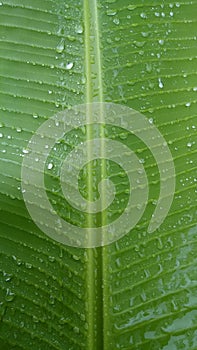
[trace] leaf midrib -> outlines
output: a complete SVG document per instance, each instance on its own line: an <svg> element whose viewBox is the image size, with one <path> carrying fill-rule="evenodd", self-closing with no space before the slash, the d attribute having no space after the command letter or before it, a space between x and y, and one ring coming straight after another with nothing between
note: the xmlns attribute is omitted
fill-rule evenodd
<svg viewBox="0 0 197 350"><path fill-rule="evenodd" d="M89 104L93 102L103 102L102 70L101 59L99 23L97 5L97 0L84 0L84 22L85 28L84 32L85 40L85 64L86 86L86 91L85 102ZM88 350L104 350L104 328L103 303L104 289L102 288L103 274L103 252L102 247L95 249L87 249L88 258L87 267L87 273L88 307L88 322L89 326L88 343ZM91 163L88 163L88 175L87 180L88 200L91 201L93 197L92 184L93 183L92 178ZM86 114L87 118L87 122L92 123L91 107ZM92 131L91 127L87 127L87 140L91 138ZM87 149L88 159L91 159L92 153L92 149ZM88 226L92 227L92 217L88 215ZM94 64L91 63L91 51L94 55ZM104 155L104 145L102 142L101 149L102 155ZM103 130L101 127L101 139L103 139ZM102 164L102 173L104 170L106 165ZM98 91L94 91L94 86L98 87ZM101 106L101 117L103 117L102 108L102 103ZM93 74L95 79L93 85ZM103 197L101 192L101 197Z"/></svg>

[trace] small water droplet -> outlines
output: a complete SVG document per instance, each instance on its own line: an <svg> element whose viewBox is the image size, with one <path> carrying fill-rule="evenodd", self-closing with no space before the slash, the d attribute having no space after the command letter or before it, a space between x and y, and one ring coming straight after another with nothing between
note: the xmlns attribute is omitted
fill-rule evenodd
<svg viewBox="0 0 197 350"><path fill-rule="evenodd" d="M140 15L141 18L146 19L147 19L147 16L143 11Z"/></svg>
<svg viewBox="0 0 197 350"><path fill-rule="evenodd" d="M145 45L145 41L134 41L133 43L136 47L140 48L138 47L143 47Z"/></svg>
<svg viewBox="0 0 197 350"><path fill-rule="evenodd" d="M7 282L11 281L11 280L13 277L14 276L5 272L3 272L3 276L5 277L5 281Z"/></svg>
<svg viewBox="0 0 197 350"><path fill-rule="evenodd" d="M3 133L0 133L0 138L3 138Z"/></svg>
<svg viewBox="0 0 197 350"><path fill-rule="evenodd" d="M55 257L51 256L48 256L48 260L51 262L54 262L55 261Z"/></svg>
<svg viewBox="0 0 197 350"><path fill-rule="evenodd" d="M54 297L51 295L50 294L49 300L49 304L54 305L55 301Z"/></svg>
<svg viewBox="0 0 197 350"><path fill-rule="evenodd" d="M160 237L158 237L157 240L157 245L158 249L161 249L159 250L163 249L163 243Z"/></svg>
<svg viewBox="0 0 197 350"><path fill-rule="evenodd" d="M108 16L112 16L116 15L117 12L115 11L116 10L108 9L106 13L107 13Z"/></svg>
<svg viewBox="0 0 197 350"><path fill-rule="evenodd" d="M49 163L47 167L49 171L50 170L53 168L53 163Z"/></svg>
<svg viewBox="0 0 197 350"><path fill-rule="evenodd" d="M77 25L75 28L75 32L78 34L82 34L83 32L83 26L81 25Z"/></svg>
<svg viewBox="0 0 197 350"><path fill-rule="evenodd" d="M64 38L62 38L56 48L56 52L58 53L62 53L64 49L65 41L64 43Z"/></svg>
<svg viewBox="0 0 197 350"><path fill-rule="evenodd" d="M73 329L74 332L78 334L79 334L79 330L80 331L78 327L75 326Z"/></svg>
<svg viewBox="0 0 197 350"><path fill-rule="evenodd" d="M145 38L149 36L149 32L143 32L141 33L142 37L146 37Z"/></svg>
<svg viewBox="0 0 197 350"><path fill-rule="evenodd" d="M34 323L38 323L39 321L40 320L36 317L38 316L33 315L33 321Z"/></svg>
<svg viewBox="0 0 197 350"><path fill-rule="evenodd" d="M27 269L31 269L32 268L32 264L26 262L25 265L25 266Z"/></svg>
<svg viewBox="0 0 197 350"><path fill-rule="evenodd" d="M6 291L6 293L5 300L9 302L13 301L14 297L15 297L15 293L14 293L8 288Z"/></svg>
<svg viewBox="0 0 197 350"><path fill-rule="evenodd" d="M77 261L80 260L80 257L76 255L73 255L73 259Z"/></svg>
<svg viewBox="0 0 197 350"><path fill-rule="evenodd" d="M153 118L149 118L149 123L152 124L153 124Z"/></svg>
<svg viewBox="0 0 197 350"><path fill-rule="evenodd" d="M119 25L120 22L118 18L114 18L113 21L114 24Z"/></svg>
<svg viewBox="0 0 197 350"><path fill-rule="evenodd" d="M29 150L25 149L24 149L21 151L25 154L28 154L29 152Z"/></svg>
<svg viewBox="0 0 197 350"><path fill-rule="evenodd" d="M163 45L164 44L164 40L162 39L160 39L159 42L160 45Z"/></svg>
<svg viewBox="0 0 197 350"><path fill-rule="evenodd" d="M188 101L185 105L186 107L190 107L191 105L190 101L189 103Z"/></svg>
<svg viewBox="0 0 197 350"><path fill-rule="evenodd" d="M21 127L17 127L16 130L19 134L22 130Z"/></svg>
<svg viewBox="0 0 197 350"><path fill-rule="evenodd" d="M67 38L68 40L72 42L76 40L75 36L68 35Z"/></svg>
<svg viewBox="0 0 197 350"><path fill-rule="evenodd" d="M150 63L146 63L145 68L146 66L146 71L149 73L153 72L152 71L152 64Z"/></svg>
<svg viewBox="0 0 197 350"><path fill-rule="evenodd" d="M120 258L117 258L115 262L116 262L116 266L119 267L121 266L121 263Z"/></svg>
<svg viewBox="0 0 197 350"><path fill-rule="evenodd" d="M69 70L73 68L74 64L73 62L70 62L66 64L66 69Z"/></svg>
<svg viewBox="0 0 197 350"><path fill-rule="evenodd" d="M161 78L158 79L159 84L159 88L161 88L161 90L164 86L163 81L162 83Z"/></svg>
<svg viewBox="0 0 197 350"><path fill-rule="evenodd" d="M136 5L129 5L128 4L127 9L131 11L135 9L136 7Z"/></svg>
<svg viewBox="0 0 197 350"><path fill-rule="evenodd" d="M84 320L85 322L86 318L84 314L80 314L80 317L83 322Z"/></svg>

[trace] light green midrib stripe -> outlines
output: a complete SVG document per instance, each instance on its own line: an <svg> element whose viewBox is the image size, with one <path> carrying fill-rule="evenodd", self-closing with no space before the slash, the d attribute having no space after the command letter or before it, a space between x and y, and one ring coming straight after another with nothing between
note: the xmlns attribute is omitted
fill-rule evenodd
<svg viewBox="0 0 197 350"><path fill-rule="evenodd" d="M97 0L84 0L84 12L85 34L85 59L86 89L86 103L99 102L103 102L102 71L100 41L100 35L97 5ZM103 276L103 248L97 248L97 255L95 258L95 250L88 249L87 283L88 289L88 321L89 325L88 344L88 350L104 350L103 310L103 299L104 291L102 290ZM88 166L88 173L87 185L88 193L88 200L92 200L92 183L91 166ZM93 47L94 59L94 64L91 63L90 51ZM87 139L91 139L91 128L87 128ZM88 226L92 227L92 217L89 215L88 222ZM87 122L91 122L91 114L92 113L87 113ZM95 73L96 77L96 83L93 84L92 73ZM104 156L104 145L102 142L101 149L102 156ZM92 150L88 149L88 158L90 159ZM102 105L101 103L101 121L103 121ZM103 130L101 127L101 137L103 140ZM93 85L97 87L97 91L94 91ZM96 280L95 273L96 269L98 278ZM102 192L100 197L104 198ZM89 111L91 112L91 105ZM91 39L92 36L93 42Z"/></svg>

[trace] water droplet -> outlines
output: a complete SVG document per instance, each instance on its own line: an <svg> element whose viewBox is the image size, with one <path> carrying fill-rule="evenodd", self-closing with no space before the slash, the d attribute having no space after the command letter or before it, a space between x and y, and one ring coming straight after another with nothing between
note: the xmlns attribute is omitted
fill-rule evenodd
<svg viewBox="0 0 197 350"><path fill-rule="evenodd" d="M161 249L159 250L163 249L163 243L160 237L158 237L157 240L157 245L158 249Z"/></svg>
<svg viewBox="0 0 197 350"><path fill-rule="evenodd" d="M144 37L148 37L149 36L149 32L143 32L140 34Z"/></svg>
<svg viewBox="0 0 197 350"><path fill-rule="evenodd" d="M146 69L146 71L149 73L153 72L152 71L152 64L150 63L146 63L146 67L145 65Z"/></svg>
<svg viewBox="0 0 197 350"><path fill-rule="evenodd" d="M146 19L147 19L147 16L143 11L140 15L141 18Z"/></svg>
<svg viewBox="0 0 197 350"><path fill-rule="evenodd" d="M62 38L56 48L56 52L58 53L62 53L64 49L65 41L64 43L64 38Z"/></svg>
<svg viewBox="0 0 197 350"><path fill-rule="evenodd" d="M55 301L54 297L51 295L50 294L49 300L49 304L54 305Z"/></svg>
<svg viewBox="0 0 197 350"><path fill-rule="evenodd" d="M160 45L163 45L164 44L164 40L162 39L160 39L159 42Z"/></svg>
<svg viewBox="0 0 197 350"><path fill-rule="evenodd" d="M132 11L133 10L136 8L136 5L129 5L128 4L127 9Z"/></svg>
<svg viewBox="0 0 197 350"><path fill-rule="evenodd" d="M75 28L75 32L78 34L82 34L83 32L83 26L81 25L77 25Z"/></svg>
<svg viewBox="0 0 197 350"><path fill-rule="evenodd" d="M5 272L3 272L3 276L5 277L5 281L7 282L11 281L11 280L13 277L14 276Z"/></svg>
<svg viewBox="0 0 197 350"><path fill-rule="evenodd" d="M53 168L53 163L49 163L47 167L49 171L50 170Z"/></svg>
<svg viewBox="0 0 197 350"><path fill-rule="evenodd" d="M193 90L194 91L196 92L197 91L197 87L194 87Z"/></svg>
<svg viewBox="0 0 197 350"><path fill-rule="evenodd" d="M186 107L190 107L191 105L190 101L189 103L188 101L185 105Z"/></svg>
<svg viewBox="0 0 197 350"><path fill-rule="evenodd" d="M79 329L79 328L75 326L73 329L74 332L78 334L80 330Z"/></svg>
<svg viewBox="0 0 197 350"><path fill-rule="evenodd" d="M48 260L51 262L54 262L55 261L55 257L51 256L48 256Z"/></svg>
<svg viewBox="0 0 197 350"><path fill-rule="evenodd" d="M140 48L138 47L143 47L145 45L145 41L134 41L133 43L136 47Z"/></svg>
<svg viewBox="0 0 197 350"><path fill-rule="evenodd" d="M66 69L69 70L73 68L74 64L73 62L70 62L66 64Z"/></svg>
<svg viewBox="0 0 197 350"><path fill-rule="evenodd" d="M67 39L72 42L76 40L77 39L73 36L69 35L68 34Z"/></svg>
<svg viewBox="0 0 197 350"><path fill-rule="evenodd" d="M38 316L33 315L33 321L34 323L38 323L39 321L40 320L36 317Z"/></svg>
<svg viewBox="0 0 197 350"><path fill-rule="evenodd" d="M0 138L3 138L3 133L0 133Z"/></svg>
<svg viewBox="0 0 197 350"><path fill-rule="evenodd" d="M25 154L28 154L29 152L29 150L25 149L24 149L21 151Z"/></svg>
<svg viewBox="0 0 197 350"><path fill-rule="evenodd" d="M22 130L20 127L17 127L16 130L19 134Z"/></svg>
<svg viewBox="0 0 197 350"><path fill-rule="evenodd" d="M33 114L33 118L36 119L38 118L38 115L37 114Z"/></svg>
<svg viewBox="0 0 197 350"><path fill-rule="evenodd" d="M26 262L25 265L25 266L27 269L31 269L32 268L32 264Z"/></svg>
<svg viewBox="0 0 197 350"><path fill-rule="evenodd" d="M187 147L190 147L188 148L192 147L192 142L188 142L187 145Z"/></svg>
<svg viewBox="0 0 197 350"><path fill-rule="evenodd" d="M75 255L73 255L73 259L77 261L80 260L80 257Z"/></svg>
<svg viewBox="0 0 197 350"><path fill-rule="evenodd" d="M114 18L113 21L114 24L119 25L120 22L118 18Z"/></svg>
<svg viewBox="0 0 197 350"><path fill-rule="evenodd" d="M116 262L117 267L120 267L121 265L121 263L120 258L117 258L115 262Z"/></svg>
<svg viewBox="0 0 197 350"><path fill-rule="evenodd" d="M163 81L162 83L161 78L158 79L159 84L159 88L161 88L161 90L164 86Z"/></svg>
<svg viewBox="0 0 197 350"><path fill-rule="evenodd" d="M15 294L9 289L7 289L6 292L5 300L9 302L12 301L13 301L13 300L15 296Z"/></svg>
<svg viewBox="0 0 197 350"><path fill-rule="evenodd" d="M85 321L86 318L84 314L80 314L80 317L82 321Z"/></svg>
<svg viewBox="0 0 197 350"><path fill-rule="evenodd" d="M108 9L106 13L107 13L108 16L112 16L116 15L117 12L115 11L116 10Z"/></svg>

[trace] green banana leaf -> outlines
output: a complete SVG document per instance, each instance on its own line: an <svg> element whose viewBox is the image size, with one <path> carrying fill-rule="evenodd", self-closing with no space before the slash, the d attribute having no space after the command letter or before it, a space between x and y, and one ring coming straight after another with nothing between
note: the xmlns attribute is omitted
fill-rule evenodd
<svg viewBox="0 0 197 350"><path fill-rule="evenodd" d="M196 196L197 166L196 161L197 121L197 40L197 1L125 0L3 0L0 4L0 37L1 41L0 62L0 142L0 350L113 350L117 349L186 350L197 349L197 274L196 263L197 243ZM141 113L156 126L165 139L172 154L176 173L176 188L171 209L160 227L152 233L148 233L148 225L159 195L159 182L158 167L150 151L141 140L134 135L127 135L121 128L117 128L115 138L130 145L145 168L150 185L149 198L145 212L135 227L123 237L111 244L96 248L80 248L68 246L53 240L38 228L29 214L24 202L21 184L21 167L28 143L40 125L58 112L76 105L94 102L111 102L129 107ZM123 173L120 177L120 170L111 164L120 205L110 209L112 219L122 212L128 199L127 181ZM59 211L65 209L61 194L49 190L57 174L53 168L53 178L47 170L46 182L51 200ZM68 150L76 146L76 139L83 140L85 134L79 130L71 133L64 148ZM71 221L82 222L88 218L71 212ZM110 138L114 131L106 125L106 133ZM63 152L61 146L55 154L59 160ZM84 186L84 196L88 196L88 187ZM97 199L98 193L92 190L92 195ZM99 169L98 163L91 168ZM85 170L80 179L85 178Z"/></svg>

